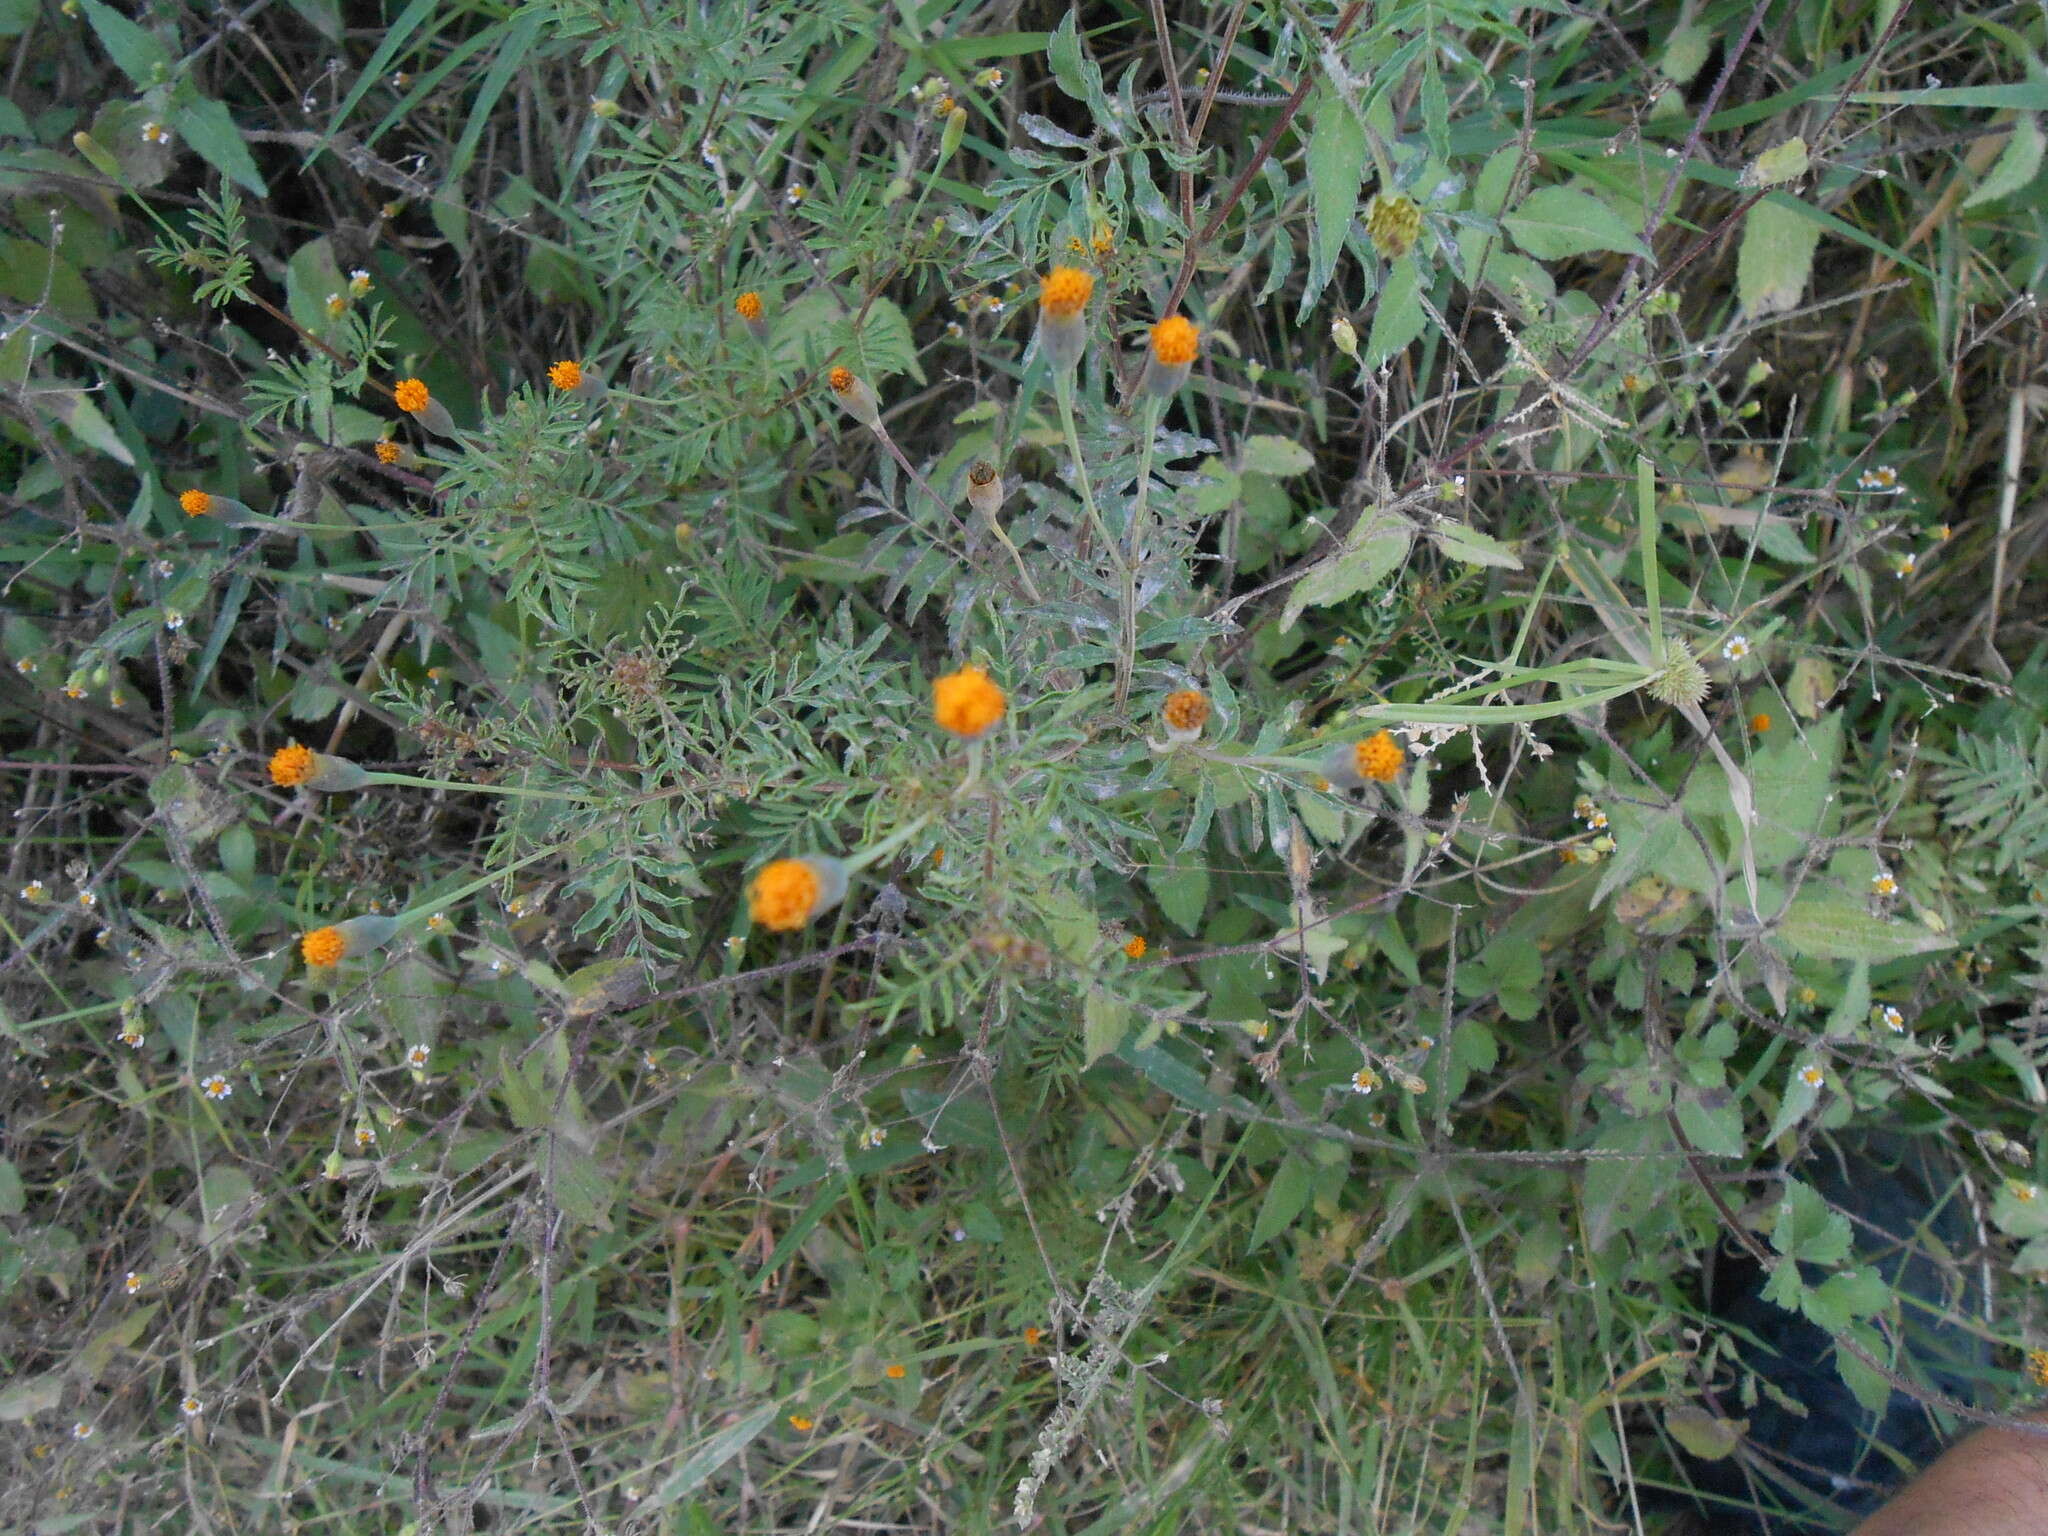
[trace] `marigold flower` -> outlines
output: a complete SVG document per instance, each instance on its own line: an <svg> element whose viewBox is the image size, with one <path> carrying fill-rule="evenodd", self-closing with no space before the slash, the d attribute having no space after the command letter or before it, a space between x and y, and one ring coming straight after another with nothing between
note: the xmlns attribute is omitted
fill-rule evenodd
<svg viewBox="0 0 2048 1536"><path fill-rule="evenodd" d="M842 861L827 856L775 859L756 872L748 886L749 911L752 922L776 932L793 932L803 927L816 916L836 905L845 895L849 877Z"/></svg>
<svg viewBox="0 0 2048 1536"><path fill-rule="evenodd" d="M899 1363L891 1363L885 1367L884 1374L887 1379L894 1381L899 1381L905 1379L907 1375L907 1370L905 1366Z"/></svg>
<svg viewBox="0 0 2048 1536"><path fill-rule="evenodd" d="M2036 1387L2048 1389L2048 1349L2029 1349L2026 1359L2025 1372L2030 1383Z"/></svg>
<svg viewBox="0 0 2048 1536"><path fill-rule="evenodd" d="M395 465L399 462L401 455L400 445L389 439L380 439L374 446L373 450L379 462L385 465Z"/></svg>
<svg viewBox="0 0 2048 1536"><path fill-rule="evenodd" d="M368 775L360 766L346 759L313 751L301 744L293 743L277 750L269 759L269 772L274 784L282 788L304 788L328 793L360 789L367 781Z"/></svg>
<svg viewBox="0 0 2048 1536"><path fill-rule="evenodd" d="M341 960L370 952L382 946L397 930L397 921L391 917L373 914L360 916L313 930L302 936L300 947L303 960L313 968L326 968L339 964Z"/></svg>
<svg viewBox="0 0 2048 1536"><path fill-rule="evenodd" d="M308 965L322 967L338 964L346 955L346 941L338 928L328 925L305 934L301 941L302 956Z"/></svg>
<svg viewBox="0 0 2048 1536"><path fill-rule="evenodd" d="M1183 316L1175 315L1162 320L1152 328L1146 365L1140 381L1140 391L1163 397L1177 392L1186 381L1192 363L1198 354L1200 333L1197 327Z"/></svg>
<svg viewBox="0 0 2048 1536"><path fill-rule="evenodd" d="M1211 702L1205 693L1195 689L1183 689L1169 694L1161 707L1161 716L1170 742L1181 744L1194 740L1200 735L1211 713Z"/></svg>
<svg viewBox="0 0 2048 1536"><path fill-rule="evenodd" d="M1421 210L1414 200L1403 194L1382 193L1375 196L1368 208L1366 219L1367 235L1376 252L1389 261L1396 260L1411 250L1420 235L1422 227Z"/></svg>
<svg viewBox="0 0 2048 1536"><path fill-rule="evenodd" d="M800 1433L809 1433L815 1426L815 1421L810 1417L800 1414L790 1414L787 1421L792 1429Z"/></svg>
<svg viewBox="0 0 2048 1536"><path fill-rule="evenodd" d="M1772 729L1774 722L1772 716L1765 712L1758 712L1751 715L1748 723L1751 731L1757 734L1763 734Z"/></svg>
<svg viewBox="0 0 2048 1536"><path fill-rule="evenodd" d="M1405 762L1405 751L1389 730L1383 729L1354 747L1354 759L1357 770L1362 777L1381 783L1390 782L1396 778Z"/></svg>
<svg viewBox="0 0 2048 1536"><path fill-rule="evenodd" d="M1086 337L1085 310L1093 292L1094 277L1085 271L1070 266L1056 266L1040 281L1040 345L1054 368L1068 370L1076 366L1085 348Z"/></svg>
<svg viewBox="0 0 2048 1536"><path fill-rule="evenodd" d="M755 323L763 318L764 308L760 293L750 290L740 294L735 301L735 308L741 319Z"/></svg>
<svg viewBox="0 0 2048 1536"><path fill-rule="evenodd" d="M1147 942L1142 935L1133 935L1122 945L1122 952L1130 959L1134 961L1142 959L1148 948Z"/></svg>
<svg viewBox="0 0 2048 1536"><path fill-rule="evenodd" d="M933 685L933 712L936 723L944 730L970 740L981 736L1004 717L1007 702L1002 690L979 666L967 665L954 672L935 679Z"/></svg>
<svg viewBox="0 0 2048 1536"><path fill-rule="evenodd" d="M201 490L194 488L184 491L179 498L179 504L187 516L194 517L210 515L215 511L216 498Z"/></svg>
<svg viewBox="0 0 2048 1536"><path fill-rule="evenodd" d="M577 391L584 382L584 372L580 363L572 359L565 359L556 362L550 366L547 376L552 386L565 392Z"/></svg>
<svg viewBox="0 0 2048 1536"><path fill-rule="evenodd" d="M1033 1324L1024 1330L1023 1337L1026 1347L1035 1348L1045 1339L1044 1330Z"/></svg>
<svg viewBox="0 0 2048 1536"><path fill-rule="evenodd" d="M394 388L394 400L399 409L412 416L423 429L440 436L453 436L456 429L452 418L441 403L433 399L426 384L417 378L409 378L398 381Z"/></svg>
<svg viewBox="0 0 2048 1536"><path fill-rule="evenodd" d="M863 425L875 431L881 431L879 401L871 387L845 366L835 366L827 374L827 383L843 409Z"/></svg>

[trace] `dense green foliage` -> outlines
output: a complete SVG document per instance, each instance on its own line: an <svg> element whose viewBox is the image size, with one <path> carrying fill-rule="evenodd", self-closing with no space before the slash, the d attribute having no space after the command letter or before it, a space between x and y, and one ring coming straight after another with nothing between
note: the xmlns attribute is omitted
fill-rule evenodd
<svg viewBox="0 0 2048 1536"><path fill-rule="evenodd" d="M5 763L14 823L0 964L0 1465L0 1515L19 1528L777 1532L859 1521L912 1530L1656 1531L1696 1456L1743 1465L1757 1508L1804 1507L1742 1416L1776 1394L1703 1302L1717 1247L1763 1264L1770 1303L1817 1323L1858 1400L1912 1388L1946 1429L1961 1409L1917 1375L1912 1341L1935 1319L1983 1340L1976 1410L2022 1402L2047 1271L2048 713L2038 464L2048 31L2039 10L1780 0L1573 7L1455 0L1051 4L1051 0L289 0L258 7L0 0ZM1934 1247L1943 1298L1899 1294L1805 1161L1869 1129L1935 1148L1976 1237ZM752 876L772 859L846 860L845 899L779 931ZM1052 266L1089 275L1078 369L1035 339ZM1003 690L1002 720L968 740L932 683L972 664ZM1151 327L1178 312L1201 333L1185 383ZM360 765L301 786L292 743Z"/></svg>

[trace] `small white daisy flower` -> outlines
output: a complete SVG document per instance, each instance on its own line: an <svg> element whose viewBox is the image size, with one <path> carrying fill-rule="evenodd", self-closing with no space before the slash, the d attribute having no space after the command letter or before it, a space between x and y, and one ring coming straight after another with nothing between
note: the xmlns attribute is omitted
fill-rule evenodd
<svg viewBox="0 0 2048 1536"><path fill-rule="evenodd" d="M224 1075L216 1074L202 1080L202 1091L209 1100L221 1101L230 1097L234 1087Z"/></svg>
<svg viewBox="0 0 2048 1536"><path fill-rule="evenodd" d="M407 1050L405 1059L408 1066L416 1071L422 1069L427 1065L430 1058L430 1049L424 1044L415 1044Z"/></svg>
<svg viewBox="0 0 2048 1536"><path fill-rule="evenodd" d="M1369 1066L1361 1066L1349 1079L1350 1090L1358 1094L1365 1095L1374 1092L1380 1084L1380 1076Z"/></svg>
<svg viewBox="0 0 2048 1536"><path fill-rule="evenodd" d="M1905 1030L1905 1017L1900 1009L1891 1005L1885 1005L1880 1012L1881 1022L1892 1032L1904 1034Z"/></svg>
<svg viewBox="0 0 2048 1536"><path fill-rule="evenodd" d="M1747 636L1740 634L1734 634L1729 637L1722 648L1723 657L1730 661L1740 661L1750 653L1751 646Z"/></svg>
<svg viewBox="0 0 2048 1536"><path fill-rule="evenodd" d="M1798 1075L1802 1083L1811 1088L1818 1089L1824 1085L1826 1075L1818 1065L1810 1063L1801 1068Z"/></svg>
<svg viewBox="0 0 2048 1536"><path fill-rule="evenodd" d="M204 1405L200 1399L193 1395L188 1394L181 1401L179 1405L181 1413L187 1418L197 1417L203 1409Z"/></svg>
<svg viewBox="0 0 2048 1536"><path fill-rule="evenodd" d="M1872 892L1879 897L1889 897L1897 893L1898 887L1896 879L1888 869L1880 866L1871 878Z"/></svg>

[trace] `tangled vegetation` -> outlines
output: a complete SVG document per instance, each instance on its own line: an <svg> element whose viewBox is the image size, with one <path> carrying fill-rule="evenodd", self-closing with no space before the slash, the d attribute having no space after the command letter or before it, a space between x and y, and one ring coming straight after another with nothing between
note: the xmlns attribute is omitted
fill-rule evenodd
<svg viewBox="0 0 2048 1536"><path fill-rule="evenodd" d="M1827 1531L1900 1469L1876 1450L1825 1489L1750 1425L1789 1393L1716 1299L1714 1273L1748 1263L1769 1307L1821 1330L1820 1371L1873 1411L1911 1399L1944 1432L2047 1387L2048 669L2041 643L2045 23L2038 7L1355 0L901 0L296 0L252 6L1 0L4 759L14 818L0 963L0 1455L9 1528L588 1531L1668 1531L1692 1503ZM1817 1170L1882 1136L1933 1167L1939 1196L1908 1272ZM1967 1367L1926 1370L1932 1336L1966 1340Z"/></svg>

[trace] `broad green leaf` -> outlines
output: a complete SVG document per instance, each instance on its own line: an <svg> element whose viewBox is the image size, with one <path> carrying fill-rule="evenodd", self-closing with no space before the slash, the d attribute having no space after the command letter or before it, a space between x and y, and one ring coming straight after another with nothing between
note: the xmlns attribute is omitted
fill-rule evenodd
<svg viewBox="0 0 2048 1536"><path fill-rule="evenodd" d="M1825 1075L1815 1058L1801 1055L1787 1070L1778 1110L1766 1139L1772 1143L1785 1134L1811 1113L1825 1084ZM1819 1073L1819 1081L1814 1080L1815 1073Z"/></svg>
<svg viewBox="0 0 2048 1536"><path fill-rule="evenodd" d="M1548 185L1534 191L1502 221L1521 249L1538 260L1556 260L1593 251L1613 251L1631 255L1646 254L1639 233L1607 202L1581 189Z"/></svg>
<svg viewBox="0 0 2048 1536"><path fill-rule="evenodd" d="M1247 1251L1256 1251L1289 1227L1307 1204L1312 1188L1310 1171L1302 1158L1290 1156L1284 1159L1270 1182L1254 1223Z"/></svg>
<svg viewBox="0 0 2048 1536"><path fill-rule="evenodd" d="M1372 324L1360 360L1366 370L1375 369L1406 348L1422 333L1427 318L1421 302L1421 266L1411 257L1394 263L1375 305Z"/></svg>
<svg viewBox="0 0 2048 1536"><path fill-rule="evenodd" d="M1398 514L1369 507L1362 515L1345 549L1312 569L1294 588L1283 610L1279 627L1283 632L1292 628L1306 608L1332 604L1375 586L1398 567L1408 554L1414 531L1412 525Z"/></svg>
<svg viewBox="0 0 2048 1536"><path fill-rule="evenodd" d="M169 111L171 126L218 171L257 197L266 197L269 191L228 109L218 101L197 97L174 101Z"/></svg>
<svg viewBox="0 0 2048 1536"><path fill-rule="evenodd" d="M0 1390L0 1423L21 1421L55 1411L62 1404L67 1376L65 1370L56 1370L18 1379Z"/></svg>
<svg viewBox="0 0 2048 1536"><path fill-rule="evenodd" d="M1821 230L1814 218L1786 194L1776 193L1751 208L1745 216L1745 229L1737 260L1737 290L1743 308L1753 316L1766 316L1786 312L1799 304L1810 277Z"/></svg>
<svg viewBox="0 0 2048 1536"><path fill-rule="evenodd" d="M1667 1409L1663 1415L1665 1429L1689 1454L1701 1460L1710 1461L1724 1459L1732 1453L1749 1427L1748 1419L1723 1419L1698 1406L1680 1404Z"/></svg>
<svg viewBox="0 0 2048 1536"><path fill-rule="evenodd" d="M1283 478L1305 473L1314 466L1314 456L1308 448L1288 439L1270 435L1256 435L1245 440L1240 460L1240 469Z"/></svg>
<svg viewBox="0 0 2048 1536"><path fill-rule="evenodd" d="M286 264L286 286L287 308L292 318L314 335L324 334L332 323L326 306L329 295L346 295L346 282L328 237L321 236L300 246Z"/></svg>
<svg viewBox="0 0 2048 1536"><path fill-rule="evenodd" d="M68 427L80 440L124 465L133 466L134 458L112 426L100 412L85 392L76 390L39 390L32 396L37 404Z"/></svg>
<svg viewBox="0 0 2048 1536"><path fill-rule="evenodd" d="M772 1424L782 1411L781 1403L770 1402L752 1410L736 1423L713 1434L646 1500L646 1507L651 1508L671 1503L688 1495L741 1453Z"/></svg>
<svg viewBox="0 0 2048 1536"><path fill-rule="evenodd" d="M1680 86L1686 85L1697 75L1711 53L1715 33L1697 21L1673 29L1668 36L1658 64L1659 71L1669 80Z"/></svg>
<svg viewBox="0 0 2048 1536"><path fill-rule="evenodd" d="M1327 286L1355 215L1367 167L1367 142L1364 129L1347 101L1337 92L1325 90L1318 95L1306 155L1311 217L1309 261L1298 319L1305 320Z"/></svg>
<svg viewBox="0 0 2048 1536"><path fill-rule="evenodd" d="M1116 1051L1127 1035L1133 1018L1133 1011L1125 1002L1098 989L1091 989L1085 998L1083 1012L1084 1066L1091 1066L1104 1056Z"/></svg>
<svg viewBox="0 0 2048 1536"><path fill-rule="evenodd" d="M561 1210L573 1220L606 1232L612 1229L611 1210L616 1193L613 1182L590 1153L557 1136L552 1145L554 1197Z"/></svg>
<svg viewBox="0 0 2048 1536"><path fill-rule="evenodd" d="M1684 1165L1674 1162L1675 1143L1661 1114L1605 1125L1594 1142L1594 1148L1609 1155L1595 1158L1586 1166L1582 1194L1587 1245L1597 1253L1616 1236L1629 1230L1668 1195L1674 1170Z"/></svg>
<svg viewBox="0 0 2048 1536"><path fill-rule="evenodd" d="M1856 1319L1873 1315L1885 1309L1890 1299L1890 1292L1875 1269L1864 1268L1833 1275L1817 1287L1809 1289L1802 1298L1802 1309L1810 1320L1830 1333L1839 1333Z"/></svg>
<svg viewBox="0 0 2048 1536"><path fill-rule="evenodd" d="M1702 1090L1680 1089L1674 1111L1688 1143L1701 1153L1714 1156L1741 1157L1746 1151L1742 1135L1743 1118L1740 1106L1725 1088Z"/></svg>
<svg viewBox="0 0 2048 1536"><path fill-rule="evenodd" d="M1893 1390L1887 1379L1838 1342L1834 1351L1838 1374L1864 1409L1872 1414L1883 1413L1891 1401ZM1884 1360L1889 1348L1876 1330L1860 1323L1850 1325L1843 1333L1875 1359Z"/></svg>
<svg viewBox="0 0 2048 1536"><path fill-rule="evenodd" d="M1198 934L1207 905L1210 886L1210 872L1204 864L1192 863L1179 865L1157 865L1147 869L1145 878L1154 898L1170 921L1190 935Z"/></svg>
<svg viewBox="0 0 2048 1536"><path fill-rule="evenodd" d="M159 37L100 0L78 0L85 16L115 64L139 88L162 83L168 76L172 61L168 49Z"/></svg>
<svg viewBox="0 0 2048 1536"><path fill-rule="evenodd" d="M1522 563L1509 547L1489 534L1464 524L1445 522L1434 525L1427 530L1429 536L1447 557L1469 564L1515 570L1523 569Z"/></svg>
<svg viewBox="0 0 2048 1536"><path fill-rule="evenodd" d="M1802 956L1820 959L1864 960L1874 964L1951 947L1954 939L1933 933L1916 924L1873 914L1862 901L1830 894L1806 894L1795 899L1776 925L1777 938L1785 947Z"/></svg>
<svg viewBox="0 0 2048 1536"><path fill-rule="evenodd" d="M1757 156L1745 170L1741 179L1744 186L1752 187L1774 186L1804 175L1809 163L1808 149L1804 137L1794 136Z"/></svg>
<svg viewBox="0 0 2048 1536"><path fill-rule="evenodd" d="M1983 180L1959 205L1965 210L2011 195L2028 185L2038 172L2048 145L2036 115L2029 113L2016 120L2011 137L1997 161Z"/></svg>
<svg viewBox="0 0 2048 1536"><path fill-rule="evenodd" d="M1788 1259L1825 1266L1837 1264L1848 1256L1851 1246L1851 1229L1846 1218L1831 1209L1820 1193L1798 1179L1787 1179L1775 1216L1771 1237L1774 1250Z"/></svg>

